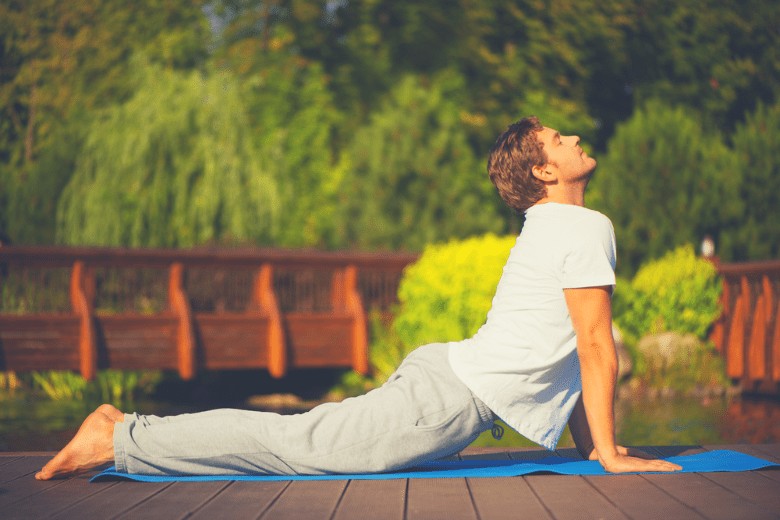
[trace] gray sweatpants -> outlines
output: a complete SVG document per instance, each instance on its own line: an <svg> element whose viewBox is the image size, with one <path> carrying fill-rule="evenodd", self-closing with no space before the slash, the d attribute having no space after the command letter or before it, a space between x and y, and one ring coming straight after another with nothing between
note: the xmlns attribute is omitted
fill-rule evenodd
<svg viewBox="0 0 780 520"><path fill-rule="evenodd" d="M490 429L495 417L491 410L470 392L449 367L446 344L430 344L413 351L384 385L364 395L318 406L308 412L295 415L280 415L274 413L225 409L167 417L126 414L124 423L116 423L114 434L115 463L118 470L142 474L280 474L285 475L392 471L456 453L471 443L481 432Z"/></svg>

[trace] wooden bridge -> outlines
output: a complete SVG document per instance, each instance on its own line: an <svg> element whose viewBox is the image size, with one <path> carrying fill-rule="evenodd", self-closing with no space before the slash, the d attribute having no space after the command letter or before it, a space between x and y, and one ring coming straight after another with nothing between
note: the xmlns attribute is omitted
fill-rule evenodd
<svg viewBox="0 0 780 520"><path fill-rule="evenodd" d="M177 370L182 379L191 379L201 370L266 369L275 377L283 377L290 368L347 367L365 374L368 370L368 316L373 313L388 318L395 303L398 284L404 267L415 260L417 255L271 250L158 250L0 246L0 370L26 371L48 369L75 370L89 380L99 368ZM727 374L749 391L780 394L780 261L717 265L723 279L723 315L712 330L712 340L726 360Z"/></svg>
<svg viewBox="0 0 780 520"><path fill-rule="evenodd" d="M387 314L393 304L402 269L417 257L403 254L355 254L270 250L139 250L104 248L0 247L0 370L26 371L48 369L75 370L90 380L98 369L175 369L183 379L192 379L199 370L265 368L275 377L283 377L290 368L317 367L350 367L361 373L368 373L368 312Z"/></svg>

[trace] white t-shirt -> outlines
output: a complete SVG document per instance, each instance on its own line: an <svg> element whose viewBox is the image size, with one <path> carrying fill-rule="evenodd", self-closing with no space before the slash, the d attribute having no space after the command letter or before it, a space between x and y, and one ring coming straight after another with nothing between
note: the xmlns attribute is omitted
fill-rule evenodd
<svg viewBox="0 0 780 520"><path fill-rule="evenodd" d="M486 322L472 338L450 344L449 359L453 370L475 395L491 408L493 412L519 433L550 450L554 449L581 391L580 367L576 351L576 337L562 289L614 285L616 256L614 231L610 220L601 213L578 206L554 203L534 205L526 211L526 221L504 267Z"/></svg>

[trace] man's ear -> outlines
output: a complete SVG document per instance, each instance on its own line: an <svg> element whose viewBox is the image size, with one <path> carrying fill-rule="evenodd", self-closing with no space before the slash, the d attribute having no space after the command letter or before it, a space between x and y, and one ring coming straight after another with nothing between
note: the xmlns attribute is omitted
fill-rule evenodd
<svg viewBox="0 0 780 520"><path fill-rule="evenodd" d="M532 173L534 177L543 182L551 182L555 180L555 177L553 173L549 171L548 165L544 165L540 166L536 166L532 167Z"/></svg>

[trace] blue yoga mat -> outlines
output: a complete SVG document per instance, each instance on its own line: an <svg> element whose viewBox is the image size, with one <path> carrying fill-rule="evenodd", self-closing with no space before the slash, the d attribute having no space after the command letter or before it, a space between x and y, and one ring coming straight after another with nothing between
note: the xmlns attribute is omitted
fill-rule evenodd
<svg viewBox="0 0 780 520"><path fill-rule="evenodd" d="M190 482L235 480L240 481L334 480L373 480L421 478L454 478L507 477L545 473L568 475L608 475L597 461L585 461L554 456L534 461L488 460L436 461L424 464L411 469L389 473L354 474L302 475L293 476L285 475L167 475L163 476L131 474L116 471L114 466L91 478L91 482L117 479L124 479L145 482L172 482L177 481ZM731 450L718 450L689 455L675 456L665 459L683 466L682 472L727 472L746 471L780 466L779 464Z"/></svg>

